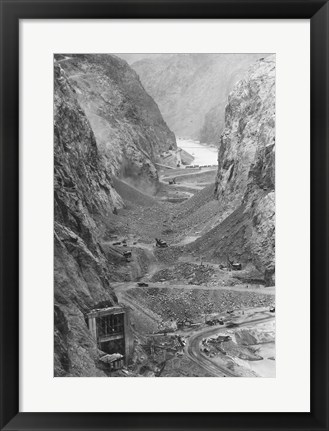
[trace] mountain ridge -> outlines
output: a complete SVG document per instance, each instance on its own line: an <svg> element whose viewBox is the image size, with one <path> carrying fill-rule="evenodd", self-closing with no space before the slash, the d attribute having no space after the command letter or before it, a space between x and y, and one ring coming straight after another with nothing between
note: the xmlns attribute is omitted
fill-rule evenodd
<svg viewBox="0 0 329 431"><path fill-rule="evenodd" d="M131 64L138 74L145 88L157 103L167 124L175 132L176 136L193 138L207 143L218 144L218 139L223 129L224 123L224 112L228 94L254 61L268 54L163 54L165 55L145 58Z"/></svg>

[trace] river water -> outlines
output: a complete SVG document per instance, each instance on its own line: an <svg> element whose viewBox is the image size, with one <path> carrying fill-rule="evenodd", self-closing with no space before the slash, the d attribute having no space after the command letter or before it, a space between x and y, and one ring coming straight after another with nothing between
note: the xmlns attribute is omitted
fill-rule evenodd
<svg viewBox="0 0 329 431"><path fill-rule="evenodd" d="M177 147L181 148L193 156L195 160L190 164L203 165L218 165L217 159L218 149L214 147L210 146L206 144L202 144L198 141L196 141L189 139L185 139L177 138Z"/></svg>

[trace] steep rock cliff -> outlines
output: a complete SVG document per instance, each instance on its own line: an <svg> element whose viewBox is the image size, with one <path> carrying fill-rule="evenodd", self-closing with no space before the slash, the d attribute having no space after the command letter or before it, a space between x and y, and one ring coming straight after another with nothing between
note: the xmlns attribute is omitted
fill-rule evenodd
<svg viewBox="0 0 329 431"><path fill-rule="evenodd" d="M241 79L251 64L264 55L260 54L167 54L162 56L157 55L137 61L131 65L138 73L145 88L158 104L165 120L177 136L189 137L210 143L217 143L224 125L224 112L228 94L239 79Z"/></svg>
<svg viewBox="0 0 329 431"><path fill-rule="evenodd" d="M88 120L77 102L75 91L68 82L60 66L55 63L54 86L54 254L55 346L54 372L56 376L103 375L102 371L96 367L98 353L97 347L88 330L83 315L89 308L102 301L112 304L116 302L116 298L110 286L108 275L111 269L108 259L99 245L98 240L112 217L113 206L121 206L121 199L113 188L111 178L104 165L96 144L96 140Z"/></svg>
<svg viewBox="0 0 329 431"><path fill-rule="evenodd" d="M225 114L225 128L221 136L218 157L218 171L215 188L215 194L221 211L218 225L195 243L194 247L207 254L224 260L228 257L245 262L252 262L264 276L266 284L270 285L274 283L275 262L275 56L270 56L259 61L251 67L245 79L241 80L230 94Z"/></svg>
<svg viewBox="0 0 329 431"><path fill-rule="evenodd" d="M209 110L206 114L204 118L204 122L200 131L199 138L200 142L204 142L218 145L220 141L220 137L223 130L224 124L224 117L223 112L226 112L222 102Z"/></svg>
<svg viewBox="0 0 329 431"><path fill-rule="evenodd" d="M95 136L99 151L104 155L107 169L113 175L131 177L143 181L157 179L157 172L154 163L160 160L160 154L168 150L176 148L176 142L174 134L170 131L163 119L157 105L144 89L136 72L121 58L106 54L84 55L68 55L57 55L56 57L67 76L71 85L75 89L78 102L88 119Z"/></svg>

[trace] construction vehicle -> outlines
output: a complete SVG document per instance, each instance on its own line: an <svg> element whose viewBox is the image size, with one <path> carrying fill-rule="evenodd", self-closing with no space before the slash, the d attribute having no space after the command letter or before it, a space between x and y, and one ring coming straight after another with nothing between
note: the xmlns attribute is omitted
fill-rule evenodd
<svg viewBox="0 0 329 431"><path fill-rule="evenodd" d="M196 323L191 320L187 318L182 319L184 320L178 320L177 322L177 326L182 329L184 328L188 328L196 326L200 325L198 324L200 323Z"/></svg>
<svg viewBox="0 0 329 431"><path fill-rule="evenodd" d="M148 287L149 286L148 283L144 282L139 282L136 284L140 287Z"/></svg>
<svg viewBox="0 0 329 431"><path fill-rule="evenodd" d="M125 251L127 252L123 252L123 255L127 262L130 262L131 261L132 253L131 251Z"/></svg>
<svg viewBox="0 0 329 431"><path fill-rule="evenodd" d="M208 326L213 326L218 324L220 325L224 325L224 323L223 318L218 319L216 318L212 319L210 319L205 322Z"/></svg>
<svg viewBox="0 0 329 431"><path fill-rule="evenodd" d="M161 248L165 248L168 247L168 244L164 241L160 239L156 238L155 237L156 241L156 246Z"/></svg>
<svg viewBox="0 0 329 431"><path fill-rule="evenodd" d="M227 258L228 262L228 267L232 270L242 270L242 264L240 263L236 263L230 260L228 256Z"/></svg>
<svg viewBox="0 0 329 431"><path fill-rule="evenodd" d="M238 324L232 321L228 321L226 324L226 327L229 328L237 327L238 325Z"/></svg>
<svg viewBox="0 0 329 431"><path fill-rule="evenodd" d="M269 311L272 313L276 312L275 311L275 307L274 306L270 306Z"/></svg>
<svg viewBox="0 0 329 431"><path fill-rule="evenodd" d="M210 320L207 320L206 323L208 326L213 326L217 324L218 323L218 319L214 319Z"/></svg>

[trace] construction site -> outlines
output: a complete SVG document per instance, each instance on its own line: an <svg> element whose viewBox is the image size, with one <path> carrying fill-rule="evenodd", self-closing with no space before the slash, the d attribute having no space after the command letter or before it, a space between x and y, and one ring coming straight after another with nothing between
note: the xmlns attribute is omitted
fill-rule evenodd
<svg viewBox="0 0 329 431"><path fill-rule="evenodd" d="M275 365L275 56L267 54L165 54L129 65L120 55L102 54L56 54L54 58L55 81L54 104L54 288L54 375L62 377L275 377Z"/></svg>
<svg viewBox="0 0 329 431"><path fill-rule="evenodd" d="M160 186L154 195L145 194L123 178L115 181L115 188L125 201L125 207L117 211L112 230L102 245L104 250L118 255L119 263L112 284L119 302L119 307L91 311L88 315L88 325L104 354L101 361L116 361L116 355L120 354L117 369L111 364L111 375L156 377L175 376L258 377L275 377L275 286L267 286L263 276L250 262L237 260L235 255L218 258L200 252L200 243L196 248L197 240L216 223L218 208L213 197L214 182L217 169L212 166L200 166L187 168L183 165L175 168L160 167Z"/></svg>

